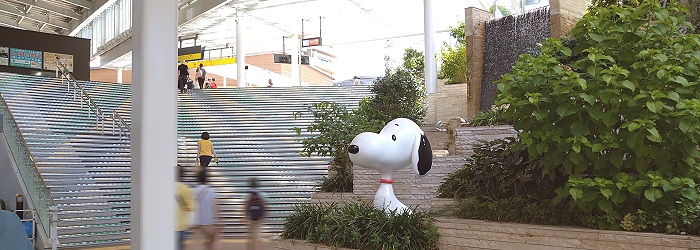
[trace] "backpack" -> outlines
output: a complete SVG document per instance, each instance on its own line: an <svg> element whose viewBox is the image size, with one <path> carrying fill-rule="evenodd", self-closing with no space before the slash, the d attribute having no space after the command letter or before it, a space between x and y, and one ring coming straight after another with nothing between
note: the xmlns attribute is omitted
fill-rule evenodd
<svg viewBox="0 0 700 250"><path fill-rule="evenodd" d="M248 209L249 215L251 220L256 221L260 220L264 215L265 210L264 207L265 206L264 202L257 192L252 192L248 202Z"/></svg>

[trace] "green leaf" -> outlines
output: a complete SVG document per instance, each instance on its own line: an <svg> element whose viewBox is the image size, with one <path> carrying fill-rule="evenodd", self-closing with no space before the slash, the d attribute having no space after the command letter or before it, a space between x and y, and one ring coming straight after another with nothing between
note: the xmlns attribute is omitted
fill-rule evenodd
<svg viewBox="0 0 700 250"><path fill-rule="evenodd" d="M648 127L647 130L650 134L648 135L647 136L648 139L655 142L661 142L662 140L659 134L659 133L655 127Z"/></svg>
<svg viewBox="0 0 700 250"><path fill-rule="evenodd" d="M626 199L626 195L618 190L616 194L613 195L611 200L616 204L619 204L625 201Z"/></svg>
<svg viewBox="0 0 700 250"><path fill-rule="evenodd" d="M618 114L617 116L614 112L606 112L604 113L603 114L603 122L606 126L611 127L618 122L619 122L620 118Z"/></svg>
<svg viewBox="0 0 700 250"><path fill-rule="evenodd" d="M588 126L582 121L579 120L579 121L574 122L571 127L571 133L575 136L584 136L590 134L590 130Z"/></svg>
<svg viewBox="0 0 700 250"><path fill-rule="evenodd" d="M635 88L635 84L628 80L625 80L621 82L622 85L629 89L633 91L635 91L636 87Z"/></svg>
<svg viewBox="0 0 700 250"><path fill-rule="evenodd" d="M561 47L560 50L565 56L571 56L572 52L572 50L570 48L566 47Z"/></svg>
<svg viewBox="0 0 700 250"><path fill-rule="evenodd" d="M677 92L670 90L672 91L668 91L667 94L670 99L675 101L678 102L680 98L679 94Z"/></svg>
<svg viewBox="0 0 700 250"><path fill-rule="evenodd" d="M609 214L612 211L613 207L613 202L609 200L601 199L598 203L598 207L602 210Z"/></svg>
<svg viewBox="0 0 700 250"><path fill-rule="evenodd" d="M576 200L580 199L583 195L583 190L582 190L578 188L571 188L569 191L570 194L574 200Z"/></svg>
<svg viewBox="0 0 700 250"><path fill-rule="evenodd" d="M581 88L585 90L586 88L587 90L587 84L585 80L581 78L577 78L579 79L576 79L576 81L581 87Z"/></svg>
<svg viewBox="0 0 700 250"><path fill-rule="evenodd" d="M655 113L659 113L661 112L663 108L663 104L661 101L657 101L649 100L646 104L649 110Z"/></svg>
<svg viewBox="0 0 700 250"><path fill-rule="evenodd" d="M666 55L662 54L658 54L654 57L657 59L661 61L662 62L666 62L668 59Z"/></svg>
<svg viewBox="0 0 700 250"><path fill-rule="evenodd" d="M546 118L548 114L548 110L538 109L532 112L534 113L534 114L537 118L542 119Z"/></svg>
<svg viewBox="0 0 700 250"><path fill-rule="evenodd" d="M593 96L585 93L580 93L579 96L585 100L587 102L592 105L595 103L596 99L597 98Z"/></svg>
<svg viewBox="0 0 700 250"><path fill-rule="evenodd" d="M597 153L598 152L599 152L605 149L606 147L606 146L600 143L597 143L592 146L592 151Z"/></svg>
<svg viewBox="0 0 700 250"><path fill-rule="evenodd" d="M619 168L622 166L623 162L623 155L617 152L618 151L613 151L610 155L611 159L610 160L614 165L615 167Z"/></svg>
<svg viewBox="0 0 700 250"><path fill-rule="evenodd" d="M651 201L654 202L659 199L663 196L663 192L660 190L656 188L648 188L644 193L645 198L646 198Z"/></svg>
<svg viewBox="0 0 700 250"><path fill-rule="evenodd" d="M689 84L688 80L685 77L681 76L676 76L671 79L675 82L681 83L682 85L687 87Z"/></svg>
<svg viewBox="0 0 700 250"><path fill-rule="evenodd" d="M613 195L613 191L609 189L601 188L601 190L600 191L602 195L603 193L603 197L604 195L606 199L608 199Z"/></svg>
<svg viewBox="0 0 700 250"><path fill-rule="evenodd" d="M693 188L682 188L681 190L681 194L686 198L693 201L697 201L699 197L697 190L696 190Z"/></svg>
<svg viewBox="0 0 700 250"><path fill-rule="evenodd" d="M588 34L591 39L592 39L599 43L606 39L607 36L603 34L595 32L589 32ZM596 60L592 59L590 60L594 61Z"/></svg>
<svg viewBox="0 0 700 250"><path fill-rule="evenodd" d="M591 117L592 118L596 120L600 120L603 115L603 111L594 107L586 107L586 110Z"/></svg>
<svg viewBox="0 0 700 250"><path fill-rule="evenodd" d="M563 118L569 115L576 113L576 112L578 108L577 106L571 103L567 103L567 104L562 105L557 108L557 113Z"/></svg>

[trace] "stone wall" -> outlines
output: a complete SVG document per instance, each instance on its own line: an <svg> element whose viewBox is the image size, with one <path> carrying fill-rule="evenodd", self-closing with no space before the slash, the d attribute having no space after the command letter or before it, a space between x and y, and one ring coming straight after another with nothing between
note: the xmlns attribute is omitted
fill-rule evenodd
<svg viewBox="0 0 700 250"><path fill-rule="evenodd" d="M481 127L460 127L455 129L455 135L456 139L454 152L450 152L451 155L469 155L473 154L472 146L475 145L481 144L481 141L490 141L498 139L502 139L508 137L517 137L517 133L512 126L483 126Z"/></svg>
<svg viewBox="0 0 700 250"><path fill-rule="evenodd" d="M555 38L568 37L568 33L576 24L585 12L587 5L590 1L586 0L550 0L550 15L551 37Z"/></svg>
<svg viewBox="0 0 700 250"><path fill-rule="evenodd" d="M467 54L469 61L467 70L468 75L467 86L467 103L465 119L469 119L480 111L481 89L483 66L484 38L485 38L485 22L493 17L488 11L472 7L465 9L465 38L467 49Z"/></svg>
<svg viewBox="0 0 700 250"><path fill-rule="evenodd" d="M416 176L409 168L405 168L396 172L393 177L394 182L393 186L395 195L401 202L410 207L422 211L430 210L432 198L436 196L437 190L439 186L444 180L446 176L465 164L466 160L461 156L444 156L440 157L434 157L432 169L424 176ZM381 175L375 170L368 169L355 166L353 168L354 177L353 181L354 191L354 195L365 201L373 201L380 184Z"/></svg>
<svg viewBox="0 0 700 250"><path fill-rule="evenodd" d="M424 123L432 125L437 123L439 121L443 121L443 123L447 123L452 118L459 117L467 118L467 107L469 106L467 102L468 98L467 93L467 84L465 83L453 84L445 85L446 79L439 79L437 83L437 89L436 93L430 93L427 95L428 107L428 112L424 119Z"/></svg>
<svg viewBox="0 0 700 250"><path fill-rule="evenodd" d="M440 234L438 245L439 249L461 250L466 249L508 249L531 250L586 249L645 250L654 250L658 249L671 250L700 250L700 237L695 236L673 235L654 233L641 233L620 231L600 230L559 226L551 226L495 222L446 218L438 218L435 224Z"/></svg>

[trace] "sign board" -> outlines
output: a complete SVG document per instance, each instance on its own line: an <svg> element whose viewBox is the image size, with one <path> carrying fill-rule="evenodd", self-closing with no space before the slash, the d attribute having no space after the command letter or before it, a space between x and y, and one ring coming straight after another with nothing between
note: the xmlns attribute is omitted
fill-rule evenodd
<svg viewBox="0 0 700 250"><path fill-rule="evenodd" d="M56 70L56 58L58 58L62 59L65 63L69 71L69 72L73 72L73 55L69 55L49 52L44 52L44 56L43 67L45 70L49 70L53 71Z"/></svg>
<svg viewBox="0 0 700 250"><path fill-rule="evenodd" d="M38 51L28 50L22 49L10 48L10 66L22 67L38 69L42 69L42 52Z"/></svg>
<svg viewBox="0 0 700 250"><path fill-rule="evenodd" d="M0 47L0 65L7 66L9 66L9 57L10 59L9 52L9 48L7 47Z"/></svg>
<svg viewBox="0 0 700 250"><path fill-rule="evenodd" d="M33 222L29 221L31 222L22 222L23 225L27 235L29 236L33 236L34 229L33 226Z"/></svg>
<svg viewBox="0 0 700 250"><path fill-rule="evenodd" d="M291 64L291 55L281 54L274 54L274 62L276 63L280 63Z"/></svg>
<svg viewBox="0 0 700 250"><path fill-rule="evenodd" d="M182 60L189 61L195 60L199 60L203 59L204 50L203 50L201 46L193 46L195 47L179 48L178 51L178 62Z"/></svg>
<svg viewBox="0 0 700 250"><path fill-rule="evenodd" d="M318 37L314 38L302 39L302 47L320 46L322 45L322 41L321 37Z"/></svg>
<svg viewBox="0 0 700 250"><path fill-rule="evenodd" d="M309 56L305 56L303 55L301 56L301 60L300 64L305 65L310 65L310 60Z"/></svg>

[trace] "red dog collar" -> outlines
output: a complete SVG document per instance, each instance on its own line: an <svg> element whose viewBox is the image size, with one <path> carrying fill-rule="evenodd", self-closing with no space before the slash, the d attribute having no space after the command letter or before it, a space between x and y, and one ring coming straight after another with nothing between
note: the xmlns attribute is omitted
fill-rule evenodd
<svg viewBox="0 0 700 250"><path fill-rule="evenodd" d="M394 181L390 179L381 179L380 182L383 183L392 184Z"/></svg>

